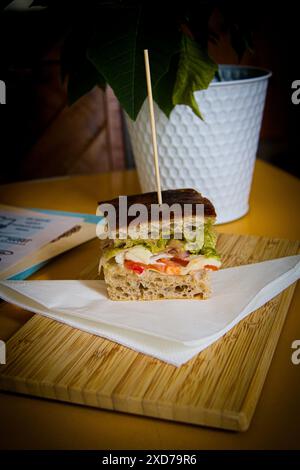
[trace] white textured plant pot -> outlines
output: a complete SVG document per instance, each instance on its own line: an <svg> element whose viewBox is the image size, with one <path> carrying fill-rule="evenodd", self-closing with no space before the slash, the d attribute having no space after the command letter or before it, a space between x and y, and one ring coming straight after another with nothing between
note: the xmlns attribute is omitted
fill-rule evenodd
<svg viewBox="0 0 300 470"><path fill-rule="evenodd" d="M268 82L271 72L262 69L251 67L220 65L219 69L222 81L213 81L207 90L196 92L195 96L205 120L201 121L187 106L175 106L168 120L155 103L155 110L161 181L162 189L170 189L188 187L196 189L211 200L215 206L217 214L217 223L224 223L240 218L249 211L249 196L261 125ZM143 192L154 191L156 189L148 105L146 100L135 122L126 117L134 155L140 182Z"/></svg>

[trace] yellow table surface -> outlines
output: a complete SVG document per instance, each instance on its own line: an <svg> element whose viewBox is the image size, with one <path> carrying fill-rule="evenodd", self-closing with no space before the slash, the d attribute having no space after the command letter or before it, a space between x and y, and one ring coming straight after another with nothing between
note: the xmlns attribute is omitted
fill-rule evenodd
<svg viewBox="0 0 300 470"><path fill-rule="evenodd" d="M49 449L136 449L140 448L149 449L243 449L300 448L299 426L300 408L300 367L291 363L291 344L296 339L300 339L300 290L298 285L295 293L250 429L244 433L234 433L147 418L5 393L0 393L0 447L4 449L14 448ZM132 170L119 172L31 181L0 186L0 201L7 204L30 207L94 213L98 201L119 195L140 192L136 172ZM256 164L248 214L240 220L217 227L220 231L228 233L251 234L295 240L300 239L299 205L300 183L297 179L259 160ZM31 278L33 279L70 279L98 254L98 241L96 239L56 258ZM1 302L0 307L0 339L6 340L25 323L31 314L11 305Z"/></svg>

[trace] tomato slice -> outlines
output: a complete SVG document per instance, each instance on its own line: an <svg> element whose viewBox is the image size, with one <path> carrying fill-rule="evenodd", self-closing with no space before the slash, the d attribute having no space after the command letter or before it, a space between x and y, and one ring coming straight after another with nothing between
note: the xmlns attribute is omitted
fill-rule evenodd
<svg viewBox="0 0 300 470"><path fill-rule="evenodd" d="M189 261L175 257L170 259L166 258L161 258L157 264L151 264L147 265L142 263L136 262L129 260L125 260L124 264L127 269L131 270L140 276L145 270L149 270L149 269L171 275L181 275L181 266L186 266ZM207 264L203 268L216 271L220 268L214 265Z"/></svg>
<svg viewBox="0 0 300 470"><path fill-rule="evenodd" d="M149 269L168 274L172 274L176 275L180 274L180 265L179 267L176 263L169 261L171 260L165 260L169 262L168 263L156 264L151 264L147 265L142 263L134 262L129 260L125 260L124 262L124 266L128 269L133 271L138 275L142 274L145 270L149 270Z"/></svg>
<svg viewBox="0 0 300 470"><path fill-rule="evenodd" d="M147 266L148 265L143 265L142 263L138 263L133 261L127 260L126 261L125 259L124 264L127 269L134 271L137 274L142 274L145 270Z"/></svg>
<svg viewBox="0 0 300 470"><path fill-rule="evenodd" d="M208 265L210 264L206 265L205 264L204 268L209 269L215 271L219 270L219 269L218 267L214 265Z"/></svg>
<svg viewBox="0 0 300 470"><path fill-rule="evenodd" d="M175 262L176 264L180 264L179 265L184 267L188 265L189 261L181 258L176 257L172 257L174 258L171 258L171 261Z"/></svg>

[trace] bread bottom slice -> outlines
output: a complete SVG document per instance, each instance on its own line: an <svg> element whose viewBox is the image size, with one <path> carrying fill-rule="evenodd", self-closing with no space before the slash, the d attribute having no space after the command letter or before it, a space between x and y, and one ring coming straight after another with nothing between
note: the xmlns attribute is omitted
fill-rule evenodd
<svg viewBox="0 0 300 470"><path fill-rule="evenodd" d="M110 299L115 300L148 300L171 299L205 299L209 297L210 293L209 281L207 271L203 269L197 273L197 278L191 274L183 275L167 275L148 270L141 275L138 275L112 261L104 266L104 277Z"/></svg>

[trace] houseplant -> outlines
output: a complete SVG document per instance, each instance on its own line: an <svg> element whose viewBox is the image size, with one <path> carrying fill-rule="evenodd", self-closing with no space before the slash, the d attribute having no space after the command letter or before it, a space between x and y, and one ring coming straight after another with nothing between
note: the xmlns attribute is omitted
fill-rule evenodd
<svg viewBox="0 0 300 470"><path fill-rule="evenodd" d="M155 190L151 159L151 148L147 112L145 108L146 88L143 55L143 49L148 48L150 56L153 92L156 108L158 139L163 188L181 186L193 186L211 198L216 206L220 221L224 222L241 216L248 210L248 198L266 89L266 73L257 71L252 78L247 75L248 69L220 69L208 54L208 41L218 41L218 32L212 28L209 20L217 9L230 33L232 45L240 58L246 48L251 46L250 24L255 9L252 2L204 0L194 1L188 0L179 3L135 0L113 1L93 0L82 2L36 0L32 4L46 6L53 11L57 8L57 15L67 14L69 30L64 42L62 56L62 76L68 75L68 90L71 103L97 84L102 87L111 86L126 114L141 184L143 190ZM239 89L223 99L221 89L230 90L232 73L238 74ZM251 90L247 92L249 102L243 104L242 79L244 74L244 84L254 79L254 85L250 83ZM249 107L246 112L244 126L240 126L239 112L245 111L245 104ZM253 121L252 131L247 134L249 112ZM233 148L238 140L237 123L240 134L240 147ZM249 110L254 97L256 113ZM230 127L226 126L230 120L230 116L235 116ZM244 149L245 138L249 145ZM219 107L223 100L225 107ZM237 104L237 111L232 107ZM213 80L217 81L208 87Z"/></svg>

